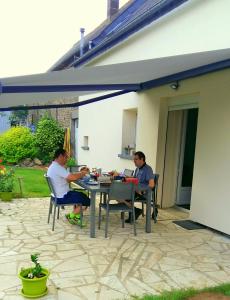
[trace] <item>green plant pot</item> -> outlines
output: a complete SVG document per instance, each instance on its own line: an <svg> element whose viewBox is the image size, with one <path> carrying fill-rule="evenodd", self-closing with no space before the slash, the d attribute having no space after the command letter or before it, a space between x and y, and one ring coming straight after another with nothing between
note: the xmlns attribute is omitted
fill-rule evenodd
<svg viewBox="0 0 230 300"><path fill-rule="evenodd" d="M42 273L44 273L46 275L40 278L32 278L34 279L25 278L24 279L23 274L28 273L30 272L31 268L29 268L21 271L18 276L22 281L22 288L21 292L24 297L31 298L36 298L41 297L47 294L48 290L46 285L49 274L50 274L48 270L44 268L42 268Z"/></svg>
<svg viewBox="0 0 230 300"><path fill-rule="evenodd" d="M13 192L0 192L0 199L3 201L11 201L13 197Z"/></svg>

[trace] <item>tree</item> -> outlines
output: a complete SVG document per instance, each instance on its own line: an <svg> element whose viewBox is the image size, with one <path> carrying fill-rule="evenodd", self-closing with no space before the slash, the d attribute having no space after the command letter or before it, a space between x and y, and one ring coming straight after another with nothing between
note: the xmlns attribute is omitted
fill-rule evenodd
<svg viewBox="0 0 230 300"><path fill-rule="evenodd" d="M10 122L11 120L11 125L15 126L18 125L24 125L26 121L28 114L28 110L19 110L11 112L11 114L9 118Z"/></svg>
<svg viewBox="0 0 230 300"><path fill-rule="evenodd" d="M35 142L38 149L38 156L42 161L46 163L51 161L53 157L55 150L61 147L63 147L64 137L64 128L61 127L58 122L50 117L45 116L38 122L37 127L37 129L35 135Z"/></svg>

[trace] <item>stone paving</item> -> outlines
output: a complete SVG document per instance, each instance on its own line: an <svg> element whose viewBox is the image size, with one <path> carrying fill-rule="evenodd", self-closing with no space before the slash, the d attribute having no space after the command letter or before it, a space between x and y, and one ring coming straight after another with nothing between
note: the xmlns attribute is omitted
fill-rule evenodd
<svg viewBox="0 0 230 300"><path fill-rule="evenodd" d="M133 227L128 224L122 229L118 215L111 215L111 225L109 229L109 238L105 239L103 228L97 231L97 237L93 239L89 238L89 226L81 230L77 225L70 225L66 220L64 215L70 208L61 211L60 219L56 224L55 231L51 232L51 224L47 224L48 198L40 199L17 199L10 203L0 202L0 300L13 300L24 299L20 294L20 282L17 276L19 270L30 265L30 253L40 252L40 262L52 272L48 284L49 293L41 299L48 300L83 300L87 299L94 300L131 299L131 295L142 295L147 293L158 294L163 290L167 290L190 287L202 288L230 281L230 238L207 229L193 230L186 230L174 224L172 220L189 218L187 213L173 209L160 210L158 224L152 223L152 233L148 234L144 233L144 221L141 217L137 225L137 236L133 236Z"/></svg>

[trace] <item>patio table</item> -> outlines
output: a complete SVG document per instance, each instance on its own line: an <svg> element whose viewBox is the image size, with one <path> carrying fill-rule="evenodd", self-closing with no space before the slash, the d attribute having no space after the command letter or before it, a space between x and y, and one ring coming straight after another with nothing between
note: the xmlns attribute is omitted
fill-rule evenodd
<svg viewBox="0 0 230 300"><path fill-rule="evenodd" d="M95 185L87 184L80 180L76 181L76 183L83 188L89 191L91 196L90 199L91 199L90 212L90 235L91 239L96 237L95 228L96 228L95 223L95 214L96 194L99 193L103 193L108 194L109 192L110 186L104 186L99 184ZM148 186L140 184L137 185L137 190L140 191L145 191L147 200L146 203L146 220L145 229L147 233L150 233L151 231L151 190Z"/></svg>

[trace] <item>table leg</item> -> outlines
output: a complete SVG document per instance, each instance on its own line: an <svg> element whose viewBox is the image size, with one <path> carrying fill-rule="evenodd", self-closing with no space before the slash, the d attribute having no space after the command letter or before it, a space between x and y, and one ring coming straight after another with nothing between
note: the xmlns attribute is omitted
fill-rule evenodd
<svg viewBox="0 0 230 300"><path fill-rule="evenodd" d="M147 194L146 210L146 228L145 228L147 233L151 233L151 191L148 191Z"/></svg>
<svg viewBox="0 0 230 300"><path fill-rule="evenodd" d="M90 213L90 236L91 238L95 238L96 237L95 232L95 210L96 196L96 192L92 191L91 192L91 196Z"/></svg>

